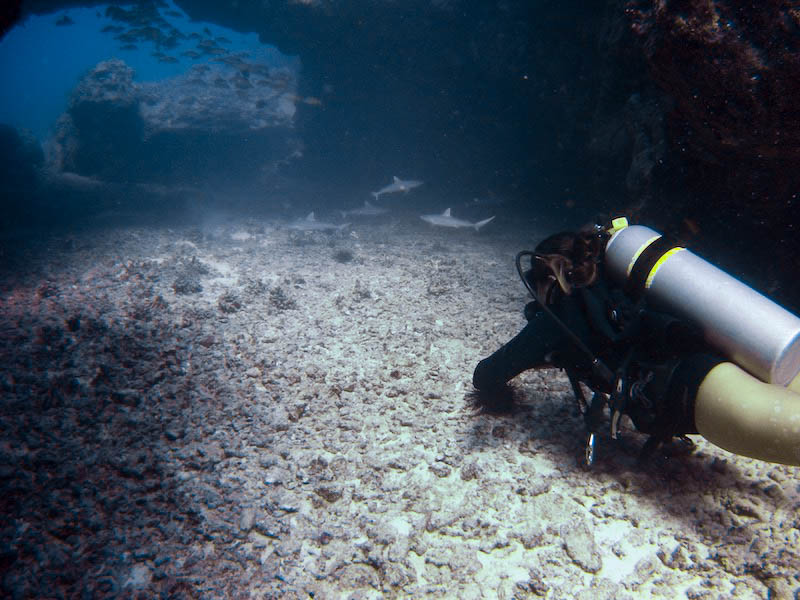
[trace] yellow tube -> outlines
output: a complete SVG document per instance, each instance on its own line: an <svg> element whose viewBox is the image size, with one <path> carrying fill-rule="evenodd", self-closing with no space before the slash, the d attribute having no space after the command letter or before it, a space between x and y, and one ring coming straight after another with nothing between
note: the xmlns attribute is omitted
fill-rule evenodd
<svg viewBox="0 0 800 600"><path fill-rule="evenodd" d="M791 390L799 394L800 394L800 373L798 373L798 374L790 383L787 387Z"/></svg>
<svg viewBox="0 0 800 600"><path fill-rule="evenodd" d="M762 382L732 363L724 362L714 367L706 376L699 387L695 405L695 421L698 432L715 445L736 454L771 462L800 466L800 376L795 378L788 388Z"/></svg>

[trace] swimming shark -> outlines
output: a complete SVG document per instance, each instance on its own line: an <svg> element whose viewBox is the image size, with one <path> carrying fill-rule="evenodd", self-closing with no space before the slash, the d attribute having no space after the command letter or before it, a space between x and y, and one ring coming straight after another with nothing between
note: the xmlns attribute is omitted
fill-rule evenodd
<svg viewBox="0 0 800 600"><path fill-rule="evenodd" d="M396 176L393 177L393 182L376 192L372 192L372 195L377 199L384 194L400 192L407 192L423 184L423 181L411 180L402 180Z"/></svg>
<svg viewBox="0 0 800 600"><path fill-rule="evenodd" d="M433 225L438 226L455 228L472 227L477 231L493 220L495 216L473 223L462 219L456 218L451 216L451 209L447 208L443 213L439 214L420 215L421 219Z"/></svg>
<svg viewBox="0 0 800 600"><path fill-rule="evenodd" d="M340 231L347 227L351 223L346 223L339 225L316 220L313 210L303 219L299 219L287 225L287 228L291 230L304 231L329 231L336 230Z"/></svg>
<svg viewBox="0 0 800 600"><path fill-rule="evenodd" d="M347 210L343 210L339 211L344 219L350 215L359 216L376 216L384 214L389 211L388 209L371 204L367 201L364 201L363 207Z"/></svg>

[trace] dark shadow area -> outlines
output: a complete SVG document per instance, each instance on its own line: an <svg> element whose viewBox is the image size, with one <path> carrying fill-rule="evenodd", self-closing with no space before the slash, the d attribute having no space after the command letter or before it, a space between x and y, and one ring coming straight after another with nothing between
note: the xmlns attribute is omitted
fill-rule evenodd
<svg viewBox="0 0 800 600"><path fill-rule="evenodd" d="M517 444L522 454L546 452L558 463L561 476L578 482L582 479L595 483L615 481L614 488L622 493L645 499L664 514L684 520L687 528L695 529L710 540L727 540L722 552L735 552L728 543L728 536L758 535L759 527L748 520L755 516L763 519L786 504L785 495L773 481L755 481L752 475L727 460L692 452L679 441L666 445L647 458L640 456L648 437L634 430L630 421L622 428L618 440L611 439L607 425L598 433L595 463L588 469L584 461L585 426L570 390L557 391L563 385L559 382L549 391L542 392L515 386L516 401L513 412L504 414L485 411L475 415L472 444L477 447L493 447L499 443ZM758 558L752 556L747 568L758 571ZM472 399L468 393L468 407L472 408Z"/></svg>
<svg viewBox="0 0 800 600"><path fill-rule="evenodd" d="M194 598L209 561L220 561L194 549L195 542L232 542L240 533L236 514L229 514L223 499L229 492L218 475L224 460L235 459L237 439L229 436L223 444L213 440L220 423L229 423L241 400L226 380L219 377L230 359L220 350L219 339L197 332L219 316L207 311L176 313L152 289L153 265L128 262L119 273L125 282L121 288L108 273L88 285L83 281L91 274L66 268L56 273L60 260L49 256L44 271L35 267L43 250L55 248L48 240L39 249L18 247L0 275L0 366L0 483L2 595L8 598L55 597L116 597L133 593L149 582L166 598ZM72 257L95 252L93 248L70 247ZM96 270L114 272L107 258Z"/></svg>
<svg viewBox="0 0 800 600"><path fill-rule="evenodd" d="M169 465L168 438L185 435L194 428L181 410L193 395L179 375L186 352L161 324L151 322L144 311L136 321L113 323L103 317L103 307L58 307L59 291L55 283L44 281L36 292L36 302L53 306L39 318L4 311L2 342L3 440L1 509L6 519L2 537L10 543L3 551L6 564L3 586L8 597L40 597L58 593L73 597L89 590L110 596L121 592L126 563L129 569L131 553L139 560L159 560L160 530L195 532L202 520ZM152 388L166 378L172 379L168 392L163 384L155 394Z"/></svg>

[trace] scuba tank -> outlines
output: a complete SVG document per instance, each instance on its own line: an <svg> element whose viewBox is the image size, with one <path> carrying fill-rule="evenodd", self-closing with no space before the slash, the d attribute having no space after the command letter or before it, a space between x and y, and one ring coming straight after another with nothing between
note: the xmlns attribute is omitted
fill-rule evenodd
<svg viewBox="0 0 800 600"><path fill-rule="evenodd" d="M625 219L616 219L612 228L612 236L606 245L605 260L607 273L616 283L624 286L626 292L635 297L645 296L650 306L689 320L701 328L708 344L763 382L786 386L800 373L800 319L760 293L691 252L647 227L638 225L628 226Z"/></svg>

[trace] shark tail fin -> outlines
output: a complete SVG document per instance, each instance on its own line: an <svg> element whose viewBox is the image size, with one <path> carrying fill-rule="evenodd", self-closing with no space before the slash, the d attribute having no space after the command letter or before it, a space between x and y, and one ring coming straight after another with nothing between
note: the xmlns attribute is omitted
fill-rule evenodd
<svg viewBox="0 0 800 600"><path fill-rule="evenodd" d="M399 183L401 181L397 176L393 176L393 183Z"/></svg>
<svg viewBox="0 0 800 600"><path fill-rule="evenodd" d="M371 192L371 193L377 202L378 198L379 200L379 192Z"/></svg>
<svg viewBox="0 0 800 600"><path fill-rule="evenodd" d="M483 227L495 219L495 216L493 216L489 218L481 221L476 222L474 225L476 231L478 231Z"/></svg>

